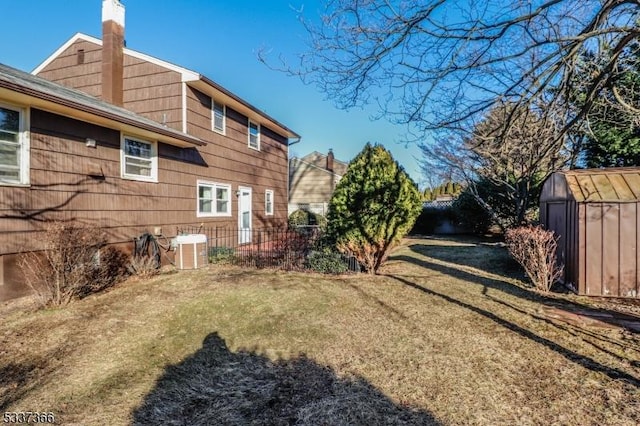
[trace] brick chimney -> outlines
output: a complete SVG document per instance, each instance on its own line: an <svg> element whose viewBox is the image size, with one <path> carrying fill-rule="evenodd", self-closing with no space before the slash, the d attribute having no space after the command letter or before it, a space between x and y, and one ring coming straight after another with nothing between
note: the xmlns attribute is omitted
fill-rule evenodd
<svg viewBox="0 0 640 426"><path fill-rule="evenodd" d="M326 161L326 170L333 172L334 170L334 155L332 149L329 149L328 156L327 154Z"/></svg>
<svg viewBox="0 0 640 426"><path fill-rule="evenodd" d="M102 100L118 106L123 106L123 76L124 60L123 56L124 40L124 21L125 7L117 0L103 0L102 5L102 28L103 34L102 39L103 43L102 48Z"/></svg>

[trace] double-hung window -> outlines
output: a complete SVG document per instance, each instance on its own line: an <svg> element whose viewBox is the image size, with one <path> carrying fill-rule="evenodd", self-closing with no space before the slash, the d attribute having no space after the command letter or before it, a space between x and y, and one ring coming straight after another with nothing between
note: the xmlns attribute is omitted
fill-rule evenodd
<svg viewBox="0 0 640 426"><path fill-rule="evenodd" d="M197 212L197 217L226 216L231 216L231 185L225 184L201 181L198 181L197 195L198 199Z"/></svg>
<svg viewBox="0 0 640 426"><path fill-rule="evenodd" d="M25 111L22 109L2 104L0 104L0 184L29 184L28 143L28 136L25 130Z"/></svg>
<svg viewBox="0 0 640 426"><path fill-rule="evenodd" d="M266 190L265 193L265 215L269 216L274 214L274 194L273 190Z"/></svg>
<svg viewBox="0 0 640 426"><path fill-rule="evenodd" d="M221 134L225 134L226 118L226 109L225 105L219 103L213 100L212 101L212 124L213 130Z"/></svg>
<svg viewBox="0 0 640 426"><path fill-rule="evenodd" d="M260 125L249 120L248 129L248 146L253 149L260 150Z"/></svg>
<svg viewBox="0 0 640 426"><path fill-rule="evenodd" d="M150 142L127 136L122 137L121 156L121 163L122 177L129 179L157 182L157 142Z"/></svg>

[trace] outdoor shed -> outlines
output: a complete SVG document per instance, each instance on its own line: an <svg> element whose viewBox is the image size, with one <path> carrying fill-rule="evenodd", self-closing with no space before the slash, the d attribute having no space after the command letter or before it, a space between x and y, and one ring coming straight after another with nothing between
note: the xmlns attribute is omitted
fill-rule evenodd
<svg viewBox="0 0 640 426"><path fill-rule="evenodd" d="M640 235L640 168L609 168L562 171L554 173L543 184L540 200L540 218L542 225L558 234L558 259L564 266L564 282L571 285L582 295L639 298L640 259L638 249Z"/></svg>

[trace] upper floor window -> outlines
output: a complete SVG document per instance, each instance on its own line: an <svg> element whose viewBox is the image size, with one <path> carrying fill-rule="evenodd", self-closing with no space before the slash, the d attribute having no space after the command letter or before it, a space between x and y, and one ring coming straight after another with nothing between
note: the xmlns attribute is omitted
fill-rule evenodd
<svg viewBox="0 0 640 426"><path fill-rule="evenodd" d="M226 118L226 109L225 105L219 103L212 100L212 122L213 130L220 133L225 134Z"/></svg>
<svg viewBox="0 0 640 426"><path fill-rule="evenodd" d="M157 168L157 142L150 142L127 136L122 137L121 156L121 169L123 178L156 182L158 173Z"/></svg>
<svg viewBox="0 0 640 426"><path fill-rule="evenodd" d="M7 105L0 104L0 184L28 184L29 178L28 136L25 130L25 110Z"/></svg>
<svg viewBox="0 0 640 426"><path fill-rule="evenodd" d="M260 150L260 126L256 123L249 120L248 131L248 146L253 149Z"/></svg>
<svg viewBox="0 0 640 426"><path fill-rule="evenodd" d="M197 186L198 184L198 206L197 217L218 216L231 216L231 185L227 184L215 183L202 181L198 181Z"/></svg>
<svg viewBox="0 0 640 426"><path fill-rule="evenodd" d="M265 193L265 215L273 215L274 211L274 194L273 190L266 190Z"/></svg>

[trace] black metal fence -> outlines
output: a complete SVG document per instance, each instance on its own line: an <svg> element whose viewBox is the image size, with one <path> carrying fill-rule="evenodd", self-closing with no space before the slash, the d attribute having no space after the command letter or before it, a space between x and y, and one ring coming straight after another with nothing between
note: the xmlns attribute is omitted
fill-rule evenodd
<svg viewBox="0 0 640 426"><path fill-rule="evenodd" d="M348 271L359 272L360 266L355 258L337 254L334 250L323 243L322 230L316 226L305 226L289 228L238 229L223 227L192 227L179 228L178 233L187 234L205 234L207 239L209 263L226 262L242 266L251 266L261 268L276 268L288 270L300 270L313 269L313 265L309 264L309 258L315 254L329 251L330 255L345 263Z"/></svg>

